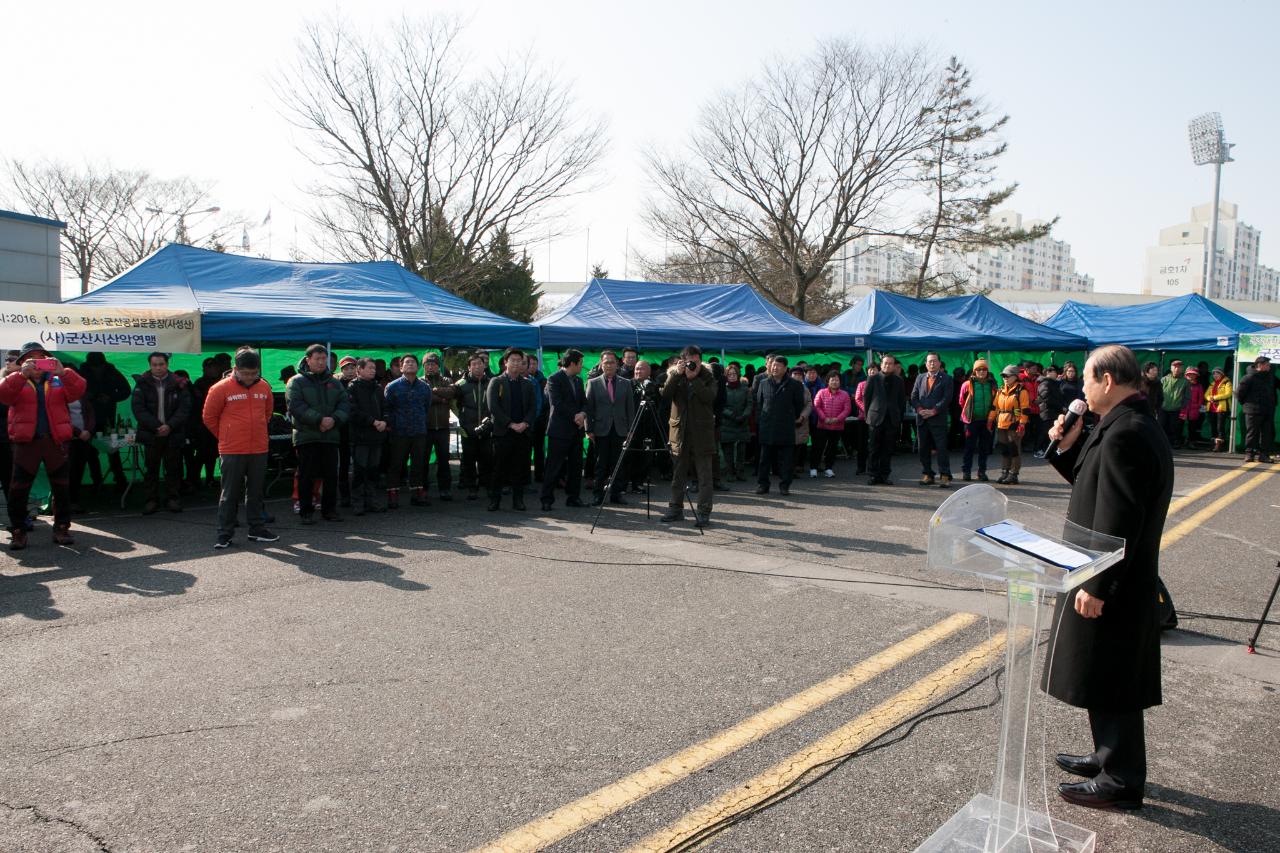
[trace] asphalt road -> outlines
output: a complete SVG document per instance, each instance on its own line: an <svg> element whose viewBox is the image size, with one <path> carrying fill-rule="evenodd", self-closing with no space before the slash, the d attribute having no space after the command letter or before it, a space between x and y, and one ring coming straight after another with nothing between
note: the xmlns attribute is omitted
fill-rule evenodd
<svg viewBox="0 0 1280 853"><path fill-rule="evenodd" d="M54 549L42 522L28 551L0 558L0 851L455 851L485 846L558 810L556 851L625 850L844 727L891 711L954 711L866 740L882 746L841 761L768 808L707 837L710 849L733 851L911 851L975 794L989 789L997 730L997 657L922 703L902 698L1002 631L1004 597L961 576L940 577L924 568L925 522L948 492L909 484L870 491L841 462L836 480L797 481L791 498L752 496L745 485L718 497L713 528L664 530L638 506L606 509L594 535L592 510L492 514L465 501L301 529L278 501L280 542L214 552L211 506L172 516L89 516L78 528L75 549ZM1033 791L1054 817L1094 829L1104 851L1269 851L1280 849L1279 626L1266 626L1255 656L1242 645L1274 581L1280 556L1280 467L1250 469L1229 480L1235 461L1200 454L1180 457L1175 497L1191 495L1170 518L1161 570L1183 618L1164 640L1164 705L1147 714L1150 779L1147 807L1131 815L1085 811ZM720 754L619 801L612 783L724 732L866 662L959 612L979 617ZM1064 778L1051 764L1053 751L1088 751L1085 714L1048 700L1037 714L1032 758L1050 789ZM1010 496L1064 512L1068 489L1047 466L1033 464ZM611 805L586 818L571 805L593 795ZM900 477L915 469L899 456Z"/></svg>

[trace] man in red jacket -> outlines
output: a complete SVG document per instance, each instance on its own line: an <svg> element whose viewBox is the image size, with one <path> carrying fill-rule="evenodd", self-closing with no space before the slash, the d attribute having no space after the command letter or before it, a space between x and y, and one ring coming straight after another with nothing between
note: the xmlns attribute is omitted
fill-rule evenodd
<svg viewBox="0 0 1280 853"><path fill-rule="evenodd" d="M23 345L18 357L18 371L10 374L0 384L0 403L9 407L8 430L13 456L13 473L8 498L11 537L10 550L21 550L27 546L27 534L24 527L30 490L39 467L43 461L52 492L54 515L53 541L59 545L75 544L70 532L69 460L67 445L73 434L68 404L82 398L86 389L86 381L73 370L64 367L36 342Z"/></svg>

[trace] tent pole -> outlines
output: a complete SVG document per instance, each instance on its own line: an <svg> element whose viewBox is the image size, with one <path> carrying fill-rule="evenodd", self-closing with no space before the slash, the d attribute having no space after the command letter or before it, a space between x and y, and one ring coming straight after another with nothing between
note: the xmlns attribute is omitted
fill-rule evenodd
<svg viewBox="0 0 1280 853"><path fill-rule="evenodd" d="M1230 434L1228 448L1228 453L1235 454L1237 445L1237 415L1239 408L1234 397L1234 392L1239 382L1240 360L1239 348L1234 352L1233 375L1233 396L1229 402L1230 408Z"/></svg>

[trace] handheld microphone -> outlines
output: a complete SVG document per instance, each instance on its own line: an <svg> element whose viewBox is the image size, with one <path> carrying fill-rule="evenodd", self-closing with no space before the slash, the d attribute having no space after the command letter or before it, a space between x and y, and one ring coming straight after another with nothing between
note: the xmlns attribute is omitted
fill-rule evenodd
<svg viewBox="0 0 1280 853"><path fill-rule="evenodd" d="M1078 399L1070 403L1063 425L1063 436L1069 433L1079 419L1086 413L1088 408L1085 401ZM1045 454L1046 458L1057 452L1059 440L1053 440L1046 449Z"/></svg>

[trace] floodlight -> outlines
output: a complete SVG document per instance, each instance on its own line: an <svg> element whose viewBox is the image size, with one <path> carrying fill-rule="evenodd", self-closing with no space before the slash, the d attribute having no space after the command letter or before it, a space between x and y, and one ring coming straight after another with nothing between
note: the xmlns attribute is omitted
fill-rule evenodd
<svg viewBox="0 0 1280 853"><path fill-rule="evenodd" d="M1217 111L1200 115L1190 121L1188 127L1190 146L1195 165L1205 165L1229 161L1221 117Z"/></svg>

